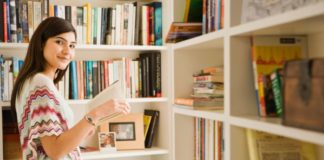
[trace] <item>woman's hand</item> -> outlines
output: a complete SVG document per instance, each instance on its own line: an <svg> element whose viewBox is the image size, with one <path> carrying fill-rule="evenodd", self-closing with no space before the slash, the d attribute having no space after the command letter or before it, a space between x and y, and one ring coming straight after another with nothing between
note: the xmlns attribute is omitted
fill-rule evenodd
<svg viewBox="0 0 324 160"><path fill-rule="evenodd" d="M118 113L128 114L130 111L130 105L125 100L111 99L102 104L98 106L88 113L88 115L92 117L95 123L96 123L102 118L117 112Z"/></svg>

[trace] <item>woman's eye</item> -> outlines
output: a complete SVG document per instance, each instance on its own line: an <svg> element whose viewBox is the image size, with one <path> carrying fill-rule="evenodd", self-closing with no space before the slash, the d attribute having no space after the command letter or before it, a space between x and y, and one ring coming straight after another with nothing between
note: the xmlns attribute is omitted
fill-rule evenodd
<svg viewBox="0 0 324 160"><path fill-rule="evenodd" d="M75 47L75 44L71 44L70 47L72 49L76 48Z"/></svg>
<svg viewBox="0 0 324 160"><path fill-rule="evenodd" d="M56 40L55 42L60 45L63 45L64 44L63 41L59 40Z"/></svg>

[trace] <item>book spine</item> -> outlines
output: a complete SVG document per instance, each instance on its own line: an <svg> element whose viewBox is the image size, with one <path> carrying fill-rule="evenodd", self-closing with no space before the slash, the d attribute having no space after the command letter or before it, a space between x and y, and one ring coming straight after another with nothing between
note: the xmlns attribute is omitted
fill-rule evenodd
<svg viewBox="0 0 324 160"><path fill-rule="evenodd" d="M0 16L0 42L5 42L4 39L4 31L3 33L4 29L4 19L5 21L4 14L4 10L3 6L4 2L3 4L2 0L0 0L0 9L1 7Z"/></svg>
<svg viewBox="0 0 324 160"><path fill-rule="evenodd" d="M277 69L276 71L271 74L271 78L272 88L274 96L274 100L276 105L276 113L278 116L282 116L283 104L283 100L282 87L281 83L282 85L281 78L282 78Z"/></svg>

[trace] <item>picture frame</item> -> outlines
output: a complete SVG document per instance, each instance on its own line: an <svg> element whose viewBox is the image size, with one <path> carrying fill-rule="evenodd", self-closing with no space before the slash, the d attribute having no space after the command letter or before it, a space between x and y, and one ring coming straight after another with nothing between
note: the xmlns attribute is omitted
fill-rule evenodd
<svg viewBox="0 0 324 160"><path fill-rule="evenodd" d="M143 113L131 113L131 114L115 117L117 118L110 119L103 123L99 126L99 131L102 132L111 132L115 133L116 143L116 149L119 150L141 149L144 149L144 130L143 117Z"/></svg>
<svg viewBox="0 0 324 160"><path fill-rule="evenodd" d="M116 136L115 132L99 132L98 135L99 148L101 152L102 151L115 152L117 151L116 146Z"/></svg>

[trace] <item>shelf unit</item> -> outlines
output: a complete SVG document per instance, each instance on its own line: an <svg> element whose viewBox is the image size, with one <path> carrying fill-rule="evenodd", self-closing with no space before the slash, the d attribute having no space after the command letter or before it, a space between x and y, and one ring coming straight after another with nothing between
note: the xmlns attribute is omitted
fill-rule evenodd
<svg viewBox="0 0 324 160"><path fill-rule="evenodd" d="M146 160L155 159L169 159L171 142L171 131L169 126L171 122L169 119L171 111L170 110L170 93L169 95L171 81L169 76L167 75L171 69L168 65L167 62L170 57L168 53L168 48L166 45L162 46L118 45L95 45L77 44L76 51L75 60L105 60L113 58L126 57L133 58L138 57L141 51L161 51L162 85L162 98L132 98L127 100L132 107L132 112L143 112L144 109L156 109L160 111L160 118L159 125L155 139L153 143L153 148L142 150L132 150L118 151L114 153L96 152L82 153L83 159L113 159L117 158L122 159L136 159L139 157ZM50 0L50 4L78 6L82 6L86 3L91 3L92 7L108 7L118 3L134 2L129 0L117 1L119 0L94 0L96 1L86 0L81 1L77 0L72 0L68 1L62 0ZM10 57L14 56L20 59L24 59L28 44L24 43L0 43L0 50L4 57ZM87 111L84 106L90 100L70 100L68 101L75 114L75 120L80 120ZM167 27L171 22L166 7L168 7L170 2L169 0L157 0L162 2L163 32L164 36L166 35ZM1 139L0 144L0 159L3 159L3 142ZM0 114L0 136L2 140L2 136L2 111ZM0 102L1 109L5 106L9 106L10 102ZM91 139L82 144L93 144L95 140ZM152 2L152 0L136 0L140 2Z"/></svg>
<svg viewBox="0 0 324 160"><path fill-rule="evenodd" d="M320 0L315 4L308 5L291 11L242 24L241 22L242 0L225 0L225 24L222 30L210 33L171 45L172 60L170 63L173 69L171 73L173 76L171 96L172 108L172 127L173 135L172 140L174 153L172 159L177 160L184 159L189 160L193 160L194 154L194 118L199 117L223 122L224 128L224 144L225 142L224 157L225 160L249 160L245 130L250 129L262 131L295 139L315 144L317 149L318 159L324 159L324 145L323 141L324 137L323 133L297 128L281 125L281 118L260 118L258 115L254 85L253 72L251 58L251 51L250 37L258 35L305 35L308 39L308 52L311 57L324 57L324 27L324 1ZM224 112L215 112L191 110L173 103L175 98L180 97L186 97L191 94L192 78L192 74L204 67L224 64ZM181 21L184 12L181 6L184 6L186 0L174 1L172 8L174 21Z"/></svg>

